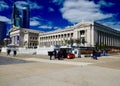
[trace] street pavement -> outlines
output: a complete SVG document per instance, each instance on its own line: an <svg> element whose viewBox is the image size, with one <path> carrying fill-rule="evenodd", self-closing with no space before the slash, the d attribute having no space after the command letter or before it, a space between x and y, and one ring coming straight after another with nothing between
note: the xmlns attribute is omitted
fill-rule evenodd
<svg viewBox="0 0 120 86"><path fill-rule="evenodd" d="M80 62L74 62L66 61L62 60L64 61L56 60L49 60L37 58L24 58L25 61L30 61L43 62L52 63L56 64L60 64L73 65L77 65L79 66L82 65L80 66L84 65L82 66L86 65L91 64L93 63Z"/></svg>
<svg viewBox="0 0 120 86"><path fill-rule="evenodd" d="M29 55L24 55L20 57L20 55L19 55L15 57L2 55L0 57L0 61L2 56L2 59L8 61L8 59L13 59L11 60L13 63L11 64L1 64L0 67L0 86L120 86L120 55L116 56L102 57L98 58L98 60L94 60L90 58L79 58L73 59L67 60L69 59L61 60L49 60L49 57L45 56L33 56L31 54L31 58ZM15 64L17 63L15 61L18 61L19 64ZM15 60L14 62L12 60ZM23 61L25 62L20 62ZM45 60L44 58L45 57Z"/></svg>
<svg viewBox="0 0 120 86"><path fill-rule="evenodd" d="M13 64L26 63L31 61L22 60L22 59L11 58L7 58L4 56L0 56L0 65L6 65Z"/></svg>

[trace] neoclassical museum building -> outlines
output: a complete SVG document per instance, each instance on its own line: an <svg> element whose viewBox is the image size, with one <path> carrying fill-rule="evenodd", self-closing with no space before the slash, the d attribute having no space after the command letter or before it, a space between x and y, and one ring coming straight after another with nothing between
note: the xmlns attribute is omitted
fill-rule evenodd
<svg viewBox="0 0 120 86"><path fill-rule="evenodd" d="M118 31L109 27L103 25L95 22L81 22L77 24L69 27L67 27L64 29L59 29L54 31L46 32L39 31L23 28L11 28L9 32L11 40L11 44L14 44L20 47L32 48L41 47L45 46L48 47L52 45L71 45L78 46L91 47L95 47L97 43L98 45L102 45L101 44L111 47L109 48L120 48L120 31Z"/></svg>

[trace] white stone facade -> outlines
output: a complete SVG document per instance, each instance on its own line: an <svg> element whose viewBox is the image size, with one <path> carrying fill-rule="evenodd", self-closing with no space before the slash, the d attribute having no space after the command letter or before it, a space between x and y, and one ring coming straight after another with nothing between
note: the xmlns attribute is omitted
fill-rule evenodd
<svg viewBox="0 0 120 86"><path fill-rule="evenodd" d="M75 44L75 40L81 40L80 43L76 45L88 47L95 47L96 43L100 44L98 45L103 44L107 46L116 47L120 47L120 31L115 30L100 24L95 22L82 22L73 26L62 30L58 30L50 32L44 33L39 35L39 46L43 46L58 45L64 45L64 41L72 39L74 40L73 46ZM85 41L84 45L82 42L81 44L82 40L83 38Z"/></svg>
<svg viewBox="0 0 120 86"><path fill-rule="evenodd" d="M12 44L16 45L20 47L33 48L37 48L38 44L38 40L39 34L41 32L34 30L32 30L24 28L11 28L10 32L9 30L11 40L11 44Z"/></svg>
<svg viewBox="0 0 120 86"><path fill-rule="evenodd" d="M115 30L100 24L95 22L81 22L73 26L65 28L66 29L61 29L53 31L47 32L41 32L33 30L27 29L22 29L16 30L12 29L10 32L10 37L12 37L19 34L21 39L20 38L20 43L22 44L18 44L22 47L25 46L29 48L35 47L37 46L41 47L43 46L60 45L75 45L89 47L95 47L96 43L101 44L103 44L110 47L119 47L120 49L120 31ZM12 41L12 43L17 43L16 41Z"/></svg>

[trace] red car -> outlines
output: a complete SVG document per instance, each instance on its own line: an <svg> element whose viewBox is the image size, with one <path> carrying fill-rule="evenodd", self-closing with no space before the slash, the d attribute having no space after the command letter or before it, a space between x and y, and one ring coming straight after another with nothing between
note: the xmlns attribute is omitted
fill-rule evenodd
<svg viewBox="0 0 120 86"><path fill-rule="evenodd" d="M74 59L75 57L75 55L71 53L65 53L68 55L66 57L69 59Z"/></svg>

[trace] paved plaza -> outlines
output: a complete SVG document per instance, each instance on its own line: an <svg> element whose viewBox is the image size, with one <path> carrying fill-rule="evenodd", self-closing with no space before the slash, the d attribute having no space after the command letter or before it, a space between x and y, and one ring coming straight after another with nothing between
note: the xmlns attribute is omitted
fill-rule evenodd
<svg viewBox="0 0 120 86"><path fill-rule="evenodd" d="M0 86L120 86L120 55L116 55L100 57L99 56L98 60L94 60L91 58L78 58L72 59L56 60L58 59L49 60L49 56L43 55L25 55L20 54L15 57L11 56L13 55L8 56L4 53L1 53L0 56Z"/></svg>

